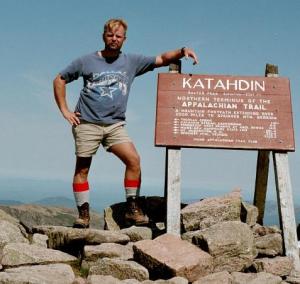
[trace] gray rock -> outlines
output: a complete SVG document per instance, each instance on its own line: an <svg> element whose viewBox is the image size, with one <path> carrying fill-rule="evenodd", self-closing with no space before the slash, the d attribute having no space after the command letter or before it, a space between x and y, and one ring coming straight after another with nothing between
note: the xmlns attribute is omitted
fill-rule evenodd
<svg viewBox="0 0 300 284"><path fill-rule="evenodd" d="M87 279L88 280L87 284L138 284L188 284L188 280L182 277L174 277L170 279L166 280L162 280L162 279L154 281L150 280L139 281L135 279L130 279L120 280L116 278L111 276L97 275L89 275ZM76 284L78 283L74 283L72 284Z"/></svg>
<svg viewBox="0 0 300 284"><path fill-rule="evenodd" d="M139 198L141 206L146 214L147 214L152 223L165 222L165 214L166 206L165 199L161 197L153 196L151 197L141 197ZM117 231L121 229L126 228L126 225L124 221L124 216L126 205L125 201L120 203L114 204L109 207L104 209L104 215L105 229L113 231Z"/></svg>
<svg viewBox="0 0 300 284"><path fill-rule="evenodd" d="M95 245L103 243L115 243L126 244L130 240L128 236L119 232L115 232L102 230L90 229L78 229L70 228L59 226L41 226L33 228L33 232L39 233L47 235L49 239L48 244L49 248L60 249L67 251L75 255L79 251L83 248L84 245Z"/></svg>
<svg viewBox="0 0 300 284"><path fill-rule="evenodd" d="M41 234L36 234L38 233L34 234L33 233L31 244L47 248L47 246L48 236Z"/></svg>
<svg viewBox="0 0 300 284"><path fill-rule="evenodd" d="M72 284L87 284L87 282L85 278L81 277L76 277L74 281L73 280ZM100 283L102 283L101 281Z"/></svg>
<svg viewBox="0 0 300 284"><path fill-rule="evenodd" d="M202 277L193 283L194 284L217 284L215 283L222 284L231 284L232 282L232 277L229 272L225 271L221 271L221 272L212 273L212 274Z"/></svg>
<svg viewBox="0 0 300 284"><path fill-rule="evenodd" d="M255 245L257 249L259 256L269 256L273 257L275 256L282 255L283 253L283 243L281 234L277 233L271 233L273 234L268 234L263 236L259 236L255 237Z"/></svg>
<svg viewBox="0 0 300 284"><path fill-rule="evenodd" d="M52 283L59 284L72 284L75 278L75 276L72 269L69 265L65 264L50 264L48 265L44 265L26 266L15 268L10 269L6 269L5 272L0 272L0 283L22 284L54 284Z"/></svg>
<svg viewBox="0 0 300 284"><path fill-rule="evenodd" d="M150 272L154 278L167 279L176 276L186 277L189 281L193 281L202 276L209 274L213 269L213 258L207 253L186 241L181 240L180 237L170 234L165 234L153 240L145 240L137 242L133 245L134 253L134 259L149 269Z"/></svg>
<svg viewBox="0 0 300 284"><path fill-rule="evenodd" d="M191 204L187 206L181 210L181 218L185 231L190 231L207 228L211 226L220 222L227 221L240 221L241 203L241 197L239 191L235 191L231 193L222 197L207 198L196 203Z"/></svg>
<svg viewBox="0 0 300 284"><path fill-rule="evenodd" d="M6 220L0 220L0 248L4 246L8 243L12 242L29 243L29 242L24 236L20 230L19 226L15 223L12 223Z"/></svg>
<svg viewBox="0 0 300 284"><path fill-rule="evenodd" d="M235 272L231 273L233 280L232 284L282 284L282 278L278 276L273 275L269 273L262 272L258 273L248 273Z"/></svg>
<svg viewBox="0 0 300 284"><path fill-rule="evenodd" d="M119 208L117 205L105 208L104 211L104 227L106 230L113 231L118 231L120 230L120 226L117 222L118 219L122 219L124 214L124 210L123 207L126 204L122 203L122 204L125 204ZM125 226L123 221L122 223L124 227ZM116 212L118 212L119 213L117 215ZM121 212L120 214L119 212L120 210ZM119 223L121 223L120 220Z"/></svg>
<svg viewBox="0 0 300 284"><path fill-rule="evenodd" d="M269 234L274 234L276 233L281 234L281 230L276 226L261 226L260 224L256 224L250 228L252 229L252 230L255 236L255 237L268 235Z"/></svg>
<svg viewBox="0 0 300 284"><path fill-rule="evenodd" d="M149 279L149 274L146 268L139 264L133 261L130 261L118 259L103 258L98 260L96 265L90 268L89 275L109 275L121 280L128 279L135 279L141 281Z"/></svg>
<svg viewBox="0 0 300 284"><path fill-rule="evenodd" d="M291 276L287 276L286 278L286 282L292 284L300 284L300 277Z"/></svg>
<svg viewBox="0 0 300 284"><path fill-rule="evenodd" d="M252 226L256 224L258 215L258 209L256 206L249 204L245 202L242 202L241 207L241 221L249 225L250 226Z"/></svg>
<svg viewBox="0 0 300 284"><path fill-rule="evenodd" d="M118 279L112 276L106 275L89 275L87 279L87 284L125 284L140 284L141 282L135 279L121 280Z"/></svg>
<svg viewBox="0 0 300 284"><path fill-rule="evenodd" d="M34 264L62 263L72 263L77 261L77 258L63 252L57 250L47 249L39 246L22 243L10 243L3 247L1 264L5 267L11 267L23 265Z"/></svg>
<svg viewBox="0 0 300 284"><path fill-rule="evenodd" d="M20 223L18 219L13 217L13 216L5 212L4 210L0 209L0 220L4 220L16 225L19 225ZM1 209L1 205L0 207Z"/></svg>
<svg viewBox="0 0 300 284"><path fill-rule="evenodd" d="M257 252L254 243L254 237L252 232L247 224L237 221L230 221L216 224L207 229L198 231L197 235L193 237L193 242L201 248L208 252L214 259L215 272L217 272L225 270L230 272L235 271L241 271L250 266L257 255Z"/></svg>
<svg viewBox="0 0 300 284"><path fill-rule="evenodd" d="M126 235L130 238L130 241L134 242L147 239L152 239L152 231L150 228L146 227L139 227L134 226L124 229L122 229L121 232L122 233Z"/></svg>
<svg viewBox="0 0 300 284"><path fill-rule="evenodd" d="M98 258L102 258L106 257L109 258L117 258L125 260L133 259L133 247L132 249L133 244L132 243L126 244L128 245L123 245L112 243L103 243L103 244L92 246L85 246L84 249L84 259L87 261L97 261Z"/></svg>
<svg viewBox="0 0 300 284"><path fill-rule="evenodd" d="M75 203L74 205L74 209L59 207L49 206L45 206L29 204L21 204L23 205L4 206L0 206L1 209L12 216L18 219L29 231L36 226L49 225L72 226L74 222L78 215L77 209L75 209ZM103 228L104 224L103 217L96 213L92 211L90 215L91 215L91 228Z"/></svg>
<svg viewBox="0 0 300 284"><path fill-rule="evenodd" d="M273 258L261 258L254 260L253 267L254 268L256 272L267 272L276 275L281 276L281 277L290 275L291 272L293 268L293 263L290 258L286 257L278 257L280 256Z"/></svg>
<svg viewBox="0 0 300 284"><path fill-rule="evenodd" d="M193 237L198 235L201 230L194 230L196 231L191 231L183 233L181 236L182 239L187 241L191 243L192 243Z"/></svg>
<svg viewBox="0 0 300 284"><path fill-rule="evenodd" d="M146 280L140 283L144 284L188 284L188 280L186 278L180 277L173 277L173 278L166 280L158 279L160 280L152 281L150 280Z"/></svg>

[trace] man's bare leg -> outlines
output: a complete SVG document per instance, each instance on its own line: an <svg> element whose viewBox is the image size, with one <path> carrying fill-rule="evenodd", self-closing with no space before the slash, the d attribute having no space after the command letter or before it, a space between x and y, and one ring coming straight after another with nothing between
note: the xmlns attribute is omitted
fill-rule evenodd
<svg viewBox="0 0 300 284"><path fill-rule="evenodd" d="M125 214L125 221L129 225L140 225L149 223L149 218L145 215L140 207L137 197L139 196L139 192L141 183L141 175L140 158L133 143L128 142L117 144L112 146L109 150L119 158L122 160L125 165L126 169L125 170L124 185L126 194L127 204L127 211Z"/></svg>
<svg viewBox="0 0 300 284"><path fill-rule="evenodd" d="M73 191L76 203L78 209L79 215L74 224L73 227L78 228L89 228L89 222L90 218L89 213L89 192L88 175L92 159L92 157L77 157L74 176L73 179Z"/></svg>
<svg viewBox="0 0 300 284"><path fill-rule="evenodd" d="M125 179L133 180L140 179L141 174L140 159L139 155L133 143L129 142L124 142L126 143L122 143L114 145L110 147L109 151L116 155L116 156L122 160L126 167L125 172Z"/></svg>

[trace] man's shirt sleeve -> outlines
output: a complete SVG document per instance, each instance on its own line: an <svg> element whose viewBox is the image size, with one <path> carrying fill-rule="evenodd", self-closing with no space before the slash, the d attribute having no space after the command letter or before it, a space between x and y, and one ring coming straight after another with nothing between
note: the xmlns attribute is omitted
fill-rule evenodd
<svg viewBox="0 0 300 284"><path fill-rule="evenodd" d="M155 67L155 62L156 58L155 56L151 56L135 55L133 56L135 63L136 69L135 76L139 76L149 71L152 71Z"/></svg>
<svg viewBox="0 0 300 284"><path fill-rule="evenodd" d="M62 79L63 79L68 83L73 82L71 81L77 80L81 75L82 77L82 63L81 58L79 58L73 61L73 62L60 72L58 73L60 74Z"/></svg>

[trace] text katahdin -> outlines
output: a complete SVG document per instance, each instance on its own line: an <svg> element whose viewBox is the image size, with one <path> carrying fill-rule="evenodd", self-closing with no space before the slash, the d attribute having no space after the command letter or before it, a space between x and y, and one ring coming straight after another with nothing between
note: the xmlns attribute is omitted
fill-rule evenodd
<svg viewBox="0 0 300 284"><path fill-rule="evenodd" d="M183 77L182 82L182 88L197 89L197 88L204 89L212 90L221 89L225 91L233 90L240 91L265 91L265 82L263 81L252 80L246 81L248 80L238 79L232 80L228 79L224 80L211 78L204 78L200 79L187 78Z"/></svg>

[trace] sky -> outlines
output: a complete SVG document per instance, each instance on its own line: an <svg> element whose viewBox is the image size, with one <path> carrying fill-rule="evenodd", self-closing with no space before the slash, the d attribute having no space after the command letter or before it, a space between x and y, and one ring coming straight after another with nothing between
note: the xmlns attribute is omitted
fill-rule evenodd
<svg viewBox="0 0 300 284"><path fill-rule="evenodd" d="M0 80L1 99L0 110L1 131L0 164L0 192L2 197L21 198L34 187L38 188L37 196L70 195L75 160L74 148L70 125L64 120L55 103L53 95L52 82L57 73L77 57L101 49L103 45L101 37L103 25L109 18L122 17L128 22L127 40L122 52L138 53L151 56L186 46L194 49L198 56L200 63L194 67L191 61L182 60L182 73L251 76L264 76L266 63L278 65L280 76L290 78L296 147L296 151L288 154L292 186L296 203L300 201L300 177L299 173L300 155L298 150L300 125L300 62L299 58L300 42L299 22L300 14L300 0L261 0L243 1L231 0L191 1L165 0L138 1L134 0L71 0L62 1L56 0L12 0L8 1L0 0L0 33L1 37L0 52L1 59ZM249 200L253 199L256 167L257 151L198 149L183 149L181 166L182 176L182 199L195 199L229 192L235 188L240 188L244 197ZM142 160L143 195L163 195L164 177L165 149L154 146L157 76L158 72L169 72L165 66L135 79L131 90L127 113L128 132L134 141ZM89 180L92 188L103 199L118 201L123 199L122 187L124 167L119 160L101 148L93 160ZM83 82L79 80L68 85L67 94L69 108L74 108ZM268 193L268 198L275 198L275 186L272 161L271 160Z"/></svg>

